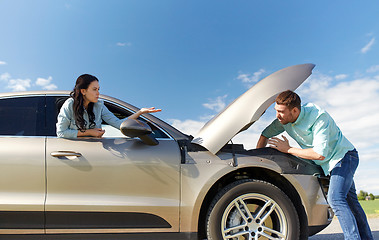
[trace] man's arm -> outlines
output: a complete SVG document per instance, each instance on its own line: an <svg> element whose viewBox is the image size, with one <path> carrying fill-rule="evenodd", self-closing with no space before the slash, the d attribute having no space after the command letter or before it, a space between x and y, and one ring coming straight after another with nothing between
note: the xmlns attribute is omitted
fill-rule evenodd
<svg viewBox="0 0 379 240"><path fill-rule="evenodd" d="M303 149L291 147L290 148L287 152L292 155L302 158L312 160L324 160L325 158L325 157L315 152L312 148L307 149Z"/></svg>
<svg viewBox="0 0 379 240"><path fill-rule="evenodd" d="M284 136L282 136L284 140L282 140L276 137L270 139L268 142L271 146L271 147L276 149L282 152L291 154L292 155L302 158L310 160L323 160L326 158L325 157L317 153L311 148L305 149L295 148L290 146L289 143L288 139Z"/></svg>
<svg viewBox="0 0 379 240"><path fill-rule="evenodd" d="M262 148L266 147L266 146L268 142L268 138L264 137L266 136L261 135L257 143L256 149L257 148Z"/></svg>
<svg viewBox="0 0 379 240"><path fill-rule="evenodd" d="M267 146L268 140L271 136L275 136L285 131L284 127L283 126L278 120L279 119L275 119L272 123L265 128L261 134L261 135L257 143L256 149L257 148L263 148ZM269 137L266 137L267 136Z"/></svg>

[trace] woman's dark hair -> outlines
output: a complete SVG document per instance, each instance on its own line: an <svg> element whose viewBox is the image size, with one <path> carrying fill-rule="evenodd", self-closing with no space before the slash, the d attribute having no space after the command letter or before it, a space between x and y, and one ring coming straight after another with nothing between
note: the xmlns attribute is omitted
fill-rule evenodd
<svg viewBox="0 0 379 240"><path fill-rule="evenodd" d="M83 74L77 78L75 86L73 90L70 94L70 95L74 100L73 106L75 122L79 130L83 132L86 130L86 122L83 116L84 112L84 104L83 106L84 101L83 96L81 92L81 89L88 89L89 85L94 81L99 81L96 77L89 74ZM90 123L89 124L89 129L95 127L95 116L93 112L93 107L94 103L90 102L88 106L87 111L89 118Z"/></svg>

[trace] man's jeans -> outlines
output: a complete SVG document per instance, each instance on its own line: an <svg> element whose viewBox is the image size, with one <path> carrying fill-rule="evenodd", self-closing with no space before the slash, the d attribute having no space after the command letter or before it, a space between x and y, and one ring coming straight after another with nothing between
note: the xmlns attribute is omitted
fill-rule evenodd
<svg viewBox="0 0 379 240"><path fill-rule="evenodd" d="M356 150L348 152L340 162L335 166L331 172L330 183L328 195L328 200L339 221L344 234L345 240L374 240L364 212L358 201L355 186L353 179L354 174L359 162L358 154Z"/></svg>

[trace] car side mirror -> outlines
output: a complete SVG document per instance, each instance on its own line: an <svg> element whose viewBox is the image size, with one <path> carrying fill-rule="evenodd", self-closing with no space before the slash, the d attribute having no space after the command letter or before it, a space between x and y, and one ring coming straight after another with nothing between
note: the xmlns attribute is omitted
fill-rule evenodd
<svg viewBox="0 0 379 240"><path fill-rule="evenodd" d="M159 143L154 137L152 134L152 130L150 126L144 122L139 120L133 119L127 119L120 125L120 130L125 136L132 137L132 138L137 137L141 139L145 144L155 146L153 145L158 145Z"/></svg>

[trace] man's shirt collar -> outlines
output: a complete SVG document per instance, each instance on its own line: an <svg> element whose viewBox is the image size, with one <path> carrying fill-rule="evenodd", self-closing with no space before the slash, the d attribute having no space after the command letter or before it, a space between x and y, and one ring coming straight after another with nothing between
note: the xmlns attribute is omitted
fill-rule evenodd
<svg viewBox="0 0 379 240"><path fill-rule="evenodd" d="M298 117L294 123L290 123L293 125L297 125L301 120L302 122L303 117L304 119L305 111L303 106L301 106L300 113Z"/></svg>

